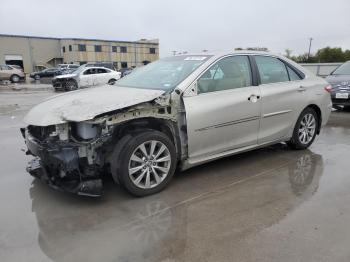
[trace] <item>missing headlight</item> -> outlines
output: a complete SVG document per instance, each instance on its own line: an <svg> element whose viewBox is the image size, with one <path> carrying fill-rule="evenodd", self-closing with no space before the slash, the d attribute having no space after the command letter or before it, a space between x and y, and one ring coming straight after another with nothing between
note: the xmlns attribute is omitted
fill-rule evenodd
<svg viewBox="0 0 350 262"><path fill-rule="evenodd" d="M80 139L87 140L95 138L98 135L99 131L99 127L93 124L87 123L81 122L83 123L74 123L73 122L71 132L72 130L72 134L76 139Z"/></svg>

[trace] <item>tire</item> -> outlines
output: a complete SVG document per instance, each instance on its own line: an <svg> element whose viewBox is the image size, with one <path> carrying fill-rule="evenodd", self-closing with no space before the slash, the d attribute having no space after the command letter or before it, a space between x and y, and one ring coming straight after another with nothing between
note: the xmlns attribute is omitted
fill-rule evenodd
<svg viewBox="0 0 350 262"><path fill-rule="evenodd" d="M116 82L116 80L114 79L110 79L108 82L109 85L114 85Z"/></svg>
<svg viewBox="0 0 350 262"><path fill-rule="evenodd" d="M349 112L350 112L350 106L344 106L343 110Z"/></svg>
<svg viewBox="0 0 350 262"><path fill-rule="evenodd" d="M175 172L177 162L175 146L167 136L160 132L146 130L138 133L132 136L130 135L121 139L122 142L117 144L111 159L111 166L114 179L121 184L124 189L133 195L139 197L154 194L164 189L169 183ZM153 154L150 154L152 149L153 146ZM146 155L142 153L145 150Z"/></svg>
<svg viewBox="0 0 350 262"><path fill-rule="evenodd" d="M77 83L73 80L68 80L65 86L65 90L68 91L73 91L78 89Z"/></svg>
<svg viewBox="0 0 350 262"><path fill-rule="evenodd" d="M18 83L20 79L21 78L17 75L13 75L10 77L10 81L13 83Z"/></svg>
<svg viewBox="0 0 350 262"><path fill-rule="evenodd" d="M36 80L40 80L41 76L40 78L40 75L35 75L34 78Z"/></svg>
<svg viewBox="0 0 350 262"><path fill-rule="evenodd" d="M293 135L290 141L286 142L292 149L299 150L305 149L309 147L313 142L317 134L317 132L319 125L319 120L317 115L314 109L313 109L309 107L305 109L304 109L300 115L297 121L293 131Z"/></svg>

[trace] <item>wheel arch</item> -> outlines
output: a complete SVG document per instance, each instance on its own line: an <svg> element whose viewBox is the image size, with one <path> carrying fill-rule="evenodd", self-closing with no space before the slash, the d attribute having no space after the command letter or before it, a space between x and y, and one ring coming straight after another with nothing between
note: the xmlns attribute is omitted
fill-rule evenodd
<svg viewBox="0 0 350 262"><path fill-rule="evenodd" d="M108 164L110 171L115 182L119 184L120 182L118 174L116 172L117 169L116 166L119 165L119 159L115 159L116 157L119 158L119 155L122 149L130 139L138 134L143 131L148 131L152 130L161 132L165 134L174 144L176 152L177 161L180 162L181 150L181 144L177 129L176 128L176 123L166 119L162 119L151 117L146 117L144 118L134 119L118 124L116 124L113 133L113 139L106 149L105 164ZM176 162L176 167L178 164Z"/></svg>
<svg viewBox="0 0 350 262"><path fill-rule="evenodd" d="M143 131L151 130L155 130L164 133L173 143L175 147L178 159L180 159L181 153L181 143L179 134L176 123L170 120L166 119L151 117L147 117L143 118L140 118L127 121L116 125L113 134L115 140L117 141L127 135L134 135Z"/></svg>
<svg viewBox="0 0 350 262"><path fill-rule="evenodd" d="M318 121L317 134L319 134L321 129L322 123L322 114L321 110L319 106L315 104L311 104L307 106L304 110L307 108L311 108L312 109L316 112L318 119Z"/></svg>
<svg viewBox="0 0 350 262"><path fill-rule="evenodd" d="M15 76L19 78L17 79L20 80L20 76L19 75L15 73L16 74L12 74L10 77L11 82L14 76L15 78Z"/></svg>

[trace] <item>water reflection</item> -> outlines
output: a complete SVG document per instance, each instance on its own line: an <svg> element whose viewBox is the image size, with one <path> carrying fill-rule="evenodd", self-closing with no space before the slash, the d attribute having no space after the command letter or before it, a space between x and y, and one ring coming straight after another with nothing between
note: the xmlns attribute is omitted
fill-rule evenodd
<svg viewBox="0 0 350 262"><path fill-rule="evenodd" d="M32 209L36 216L39 228L38 243L43 252L54 261L162 261L187 261L196 244L204 240L208 248L218 248L223 252L232 252L232 247L227 249L218 240L220 235L224 235L234 242L244 234L250 234L277 223L303 202L309 199L317 190L323 170L323 161L321 156L307 151L287 151L282 164L278 161L278 167L270 172L243 183L222 189L217 188L210 194L217 179L230 179L236 175L229 171L247 168L234 161L217 162L210 164L220 176L208 174L203 168L193 169L186 179L178 179L176 187L183 188L193 175L206 180L205 185L200 188L201 192L193 193L193 200L188 200L191 192L186 192L187 196L185 201L181 198L182 194L170 190L157 195L145 198L133 198L122 192L115 193L109 198L99 200L74 197L69 195L54 192L35 180L30 192L32 200ZM273 160L284 150L278 146L245 155L242 162L250 162L263 153L265 158ZM202 193L204 197L195 197Z"/></svg>

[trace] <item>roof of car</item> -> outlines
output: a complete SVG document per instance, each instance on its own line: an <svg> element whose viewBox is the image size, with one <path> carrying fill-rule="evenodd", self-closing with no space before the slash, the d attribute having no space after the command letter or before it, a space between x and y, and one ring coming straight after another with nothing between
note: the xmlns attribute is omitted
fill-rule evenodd
<svg viewBox="0 0 350 262"><path fill-rule="evenodd" d="M264 51L246 50L237 50L233 51L210 51L194 53L178 54L175 56L192 56L190 55L196 56L201 55L206 56L204 55L213 56L222 56L234 54L254 54L267 55L276 56L280 57L282 55L274 53Z"/></svg>
<svg viewBox="0 0 350 262"><path fill-rule="evenodd" d="M90 66L88 67L84 67L87 69L107 69L112 70L112 69L100 66Z"/></svg>

